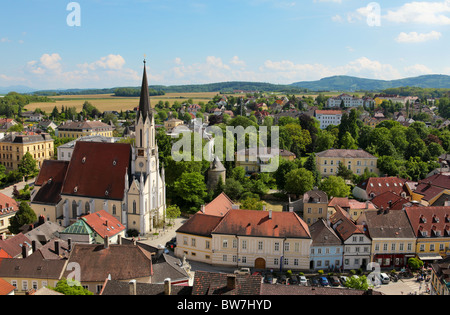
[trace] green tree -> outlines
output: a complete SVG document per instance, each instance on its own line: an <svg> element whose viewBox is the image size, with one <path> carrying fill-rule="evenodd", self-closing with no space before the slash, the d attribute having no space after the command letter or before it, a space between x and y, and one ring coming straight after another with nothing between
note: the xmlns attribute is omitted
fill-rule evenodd
<svg viewBox="0 0 450 315"><path fill-rule="evenodd" d="M224 189L224 193L233 200L239 200L244 191L244 188L240 182L232 178L227 178L226 181Z"/></svg>
<svg viewBox="0 0 450 315"><path fill-rule="evenodd" d="M339 163L336 175L337 176L341 177L348 180L353 178L353 172L344 165L343 163L339 162Z"/></svg>
<svg viewBox="0 0 450 315"><path fill-rule="evenodd" d="M179 202L175 203L183 206L179 207L190 214L199 210L201 205L204 203L204 199L207 195L206 189L207 190L203 175L198 173L183 173L180 177L174 184L174 193Z"/></svg>
<svg viewBox="0 0 450 315"><path fill-rule="evenodd" d="M69 281L65 278L60 279L55 287L47 287L50 289L63 294L66 295L93 295L93 293L86 289L82 287L80 283L78 282L73 281Z"/></svg>
<svg viewBox="0 0 450 315"><path fill-rule="evenodd" d="M179 207L176 205L171 205L167 207L166 212L166 217L170 220L168 221L172 221L177 218L181 215L181 211Z"/></svg>
<svg viewBox="0 0 450 315"><path fill-rule="evenodd" d="M22 201L19 206L19 210L17 212L14 217L12 217L10 221L10 225L8 228L11 233L16 234L20 233L20 229L23 225L32 224L36 222L37 221L37 217L34 211L33 210L26 201Z"/></svg>
<svg viewBox="0 0 450 315"><path fill-rule="evenodd" d="M346 184L344 179L342 177L334 176L330 176L322 181L319 187L319 189L325 192L326 192L329 197L348 197L350 193L350 187Z"/></svg>
<svg viewBox="0 0 450 315"><path fill-rule="evenodd" d="M292 161L281 159L278 167L273 176L274 176L276 182L277 188L282 191L285 187L286 183L286 175L291 171L298 168L296 163Z"/></svg>
<svg viewBox="0 0 450 315"><path fill-rule="evenodd" d="M25 178L37 176L37 175L39 171L37 167L37 163L36 161L28 151L22 158L18 166L18 170Z"/></svg>
<svg viewBox="0 0 450 315"><path fill-rule="evenodd" d="M368 290L369 286L369 284L366 276L361 276L357 278L352 276L350 278L349 276L347 280L345 283L345 287L360 290Z"/></svg>
<svg viewBox="0 0 450 315"><path fill-rule="evenodd" d="M318 186L320 182L321 178L320 172L318 171L316 161L316 157L315 153L311 153L308 157L303 166L306 169L312 172L313 175L315 180L315 185Z"/></svg>
<svg viewBox="0 0 450 315"><path fill-rule="evenodd" d="M417 270L421 268L422 268L424 263L420 259L412 257L408 259L408 266L413 270Z"/></svg>
<svg viewBox="0 0 450 315"><path fill-rule="evenodd" d="M288 193L297 195L301 195L308 191L313 189L315 183L315 179L313 173L304 168L299 168L291 171L286 175L286 184L284 190Z"/></svg>
<svg viewBox="0 0 450 315"><path fill-rule="evenodd" d="M240 201L241 203L240 209L253 210L263 210L263 206L266 204L258 198L254 197L248 197L245 199Z"/></svg>

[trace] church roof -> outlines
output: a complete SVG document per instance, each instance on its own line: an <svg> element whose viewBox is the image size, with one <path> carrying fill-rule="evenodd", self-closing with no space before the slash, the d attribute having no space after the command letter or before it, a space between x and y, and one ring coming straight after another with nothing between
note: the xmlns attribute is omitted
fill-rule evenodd
<svg viewBox="0 0 450 315"><path fill-rule="evenodd" d="M77 142L68 169L61 195L67 195L116 200L123 200L125 187L125 174L130 171L131 155L131 148L130 144L112 143Z"/></svg>
<svg viewBox="0 0 450 315"><path fill-rule="evenodd" d="M151 111L150 106L149 88L146 71L146 65L145 67L146 62L144 60L144 68L142 84L141 91L139 106L137 116L138 120L141 114L144 122L150 114Z"/></svg>

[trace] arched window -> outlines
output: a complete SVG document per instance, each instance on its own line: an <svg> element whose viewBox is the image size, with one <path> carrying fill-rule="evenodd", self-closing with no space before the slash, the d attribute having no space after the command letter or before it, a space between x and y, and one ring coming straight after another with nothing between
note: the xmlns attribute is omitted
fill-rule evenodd
<svg viewBox="0 0 450 315"><path fill-rule="evenodd" d="M85 212L86 214L90 213L90 206L89 202L86 202L85 205Z"/></svg>
<svg viewBox="0 0 450 315"><path fill-rule="evenodd" d="M113 205L112 210L112 214L115 215L116 215L116 205Z"/></svg>
<svg viewBox="0 0 450 315"><path fill-rule="evenodd" d="M72 218L75 219L77 218L77 204L75 200L72 203Z"/></svg>
<svg viewBox="0 0 450 315"><path fill-rule="evenodd" d="M137 208L136 201L133 201L133 214L136 214L137 213L137 209L135 208Z"/></svg>

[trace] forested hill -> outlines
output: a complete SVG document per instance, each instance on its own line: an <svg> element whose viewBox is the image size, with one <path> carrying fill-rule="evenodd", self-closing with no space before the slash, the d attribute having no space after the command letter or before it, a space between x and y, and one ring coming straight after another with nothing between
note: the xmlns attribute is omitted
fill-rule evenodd
<svg viewBox="0 0 450 315"><path fill-rule="evenodd" d="M306 81L294 83L291 86L312 90L310 91L382 91L386 89L402 87L438 88L443 88L450 89L450 76L446 75L424 75L421 76L389 81L383 80L367 79L349 76L337 76L329 77L316 81Z"/></svg>

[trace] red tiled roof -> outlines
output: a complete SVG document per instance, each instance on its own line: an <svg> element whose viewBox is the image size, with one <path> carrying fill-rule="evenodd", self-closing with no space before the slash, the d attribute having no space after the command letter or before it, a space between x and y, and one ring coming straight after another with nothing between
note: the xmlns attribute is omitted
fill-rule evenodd
<svg viewBox="0 0 450 315"><path fill-rule="evenodd" d="M224 193L222 193L218 196L212 201L204 207L204 214L223 217L229 210L231 210L234 204L232 200Z"/></svg>
<svg viewBox="0 0 450 315"><path fill-rule="evenodd" d="M378 209L384 208L383 209L397 210L401 210L402 209L404 204L409 203L409 200L406 199L390 191L386 191L381 194L374 197L371 201ZM391 205L389 205L389 202L391 202Z"/></svg>
<svg viewBox="0 0 450 315"><path fill-rule="evenodd" d="M269 211L243 210L230 210L212 232L214 234L225 234L260 237L278 237L301 238L311 238L310 232L307 225L298 215L293 212L272 212L272 218L269 218Z"/></svg>
<svg viewBox="0 0 450 315"><path fill-rule="evenodd" d="M116 218L104 210L100 210L100 211L81 217L93 230L103 238L110 237L114 236L126 229Z"/></svg>
<svg viewBox="0 0 450 315"><path fill-rule="evenodd" d="M343 208L349 208L350 206L348 197L332 197L332 198L328 204L329 207L333 207L337 205Z"/></svg>
<svg viewBox="0 0 450 315"><path fill-rule="evenodd" d="M342 240L346 240L350 237L355 234L364 234L364 231L350 219L349 214L338 205L335 206L336 212L330 217L330 221L336 232L340 236Z"/></svg>
<svg viewBox="0 0 450 315"><path fill-rule="evenodd" d="M203 236L207 237L211 237L211 234L214 229L223 218L223 217L211 215L203 214L200 212L198 212L193 216L180 227L176 232L179 233L189 234Z"/></svg>
<svg viewBox="0 0 450 315"><path fill-rule="evenodd" d="M336 110L316 110L315 112L316 114L329 115L342 115L342 111Z"/></svg>
<svg viewBox="0 0 450 315"><path fill-rule="evenodd" d="M15 287L6 281L4 279L0 278L0 296L4 295L8 295L9 294L14 290L15 290Z"/></svg>
<svg viewBox="0 0 450 315"><path fill-rule="evenodd" d="M431 176L420 181L419 182L414 192L424 196L422 199L427 201L432 199L442 192L442 191L446 189L450 189L450 175L437 174L432 176Z"/></svg>
<svg viewBox="0 0 450 315"><path fill-rule="evenodd" d="M36 178L35 185L41 187L37 192L32 201L36 203L57 204L61 199L61 192L66 174L68 168L69 162L67 161L45 160L42 165L38 177Z"/></svg>
<svg viewBox="0 0 450 315"><path fill-rule="evenodd" d="M372 192L376 196L380 195L386 191L389 191L397 194L398 195L405 191L403 187L406 181L407 180L396 177L372 177L367 180L363 182L358 185L361 189L365 190L369 197Z"/></svg>
<svg viewBox="0 0 450 315"><path fill-rule="evenodd" d="M10 256L14 258L15 257L22 254L22 247L25 243L25 246L30 247L31 247L31 240L26 237L23 233L19 233L13 237L6 240L0 240L0 249L2 249L6 251Z"/></svg>
<svg viewBox="0 0 450 315"><path fill-rule="evenodd" d="M427 237L437 236L436 233L439 232L441 236L450 236L450 206L444 207L408 207L405 211L416 237L423 237L422 232L427 232Z"/></svg>
<svg viewBox="0 0 450 315"><path fill-rule="evenodd" d="M0 217L3 215L10 215L10 214L18 211L19 209L19 205L16 200L2 193L0 193Z"/></svg>
<svg viewBox="0 0 450 315"><path fill-rule="evenodd" d="M125 173L130 171L131 151L131 146L128 144L83 142L77 141L68 169L65 181L62 190L62 195L68 195L99 198L117 200L123 200L125 185Z"/></svg>

